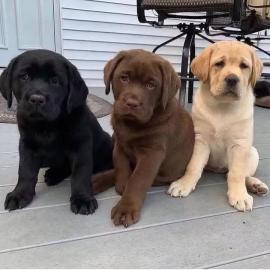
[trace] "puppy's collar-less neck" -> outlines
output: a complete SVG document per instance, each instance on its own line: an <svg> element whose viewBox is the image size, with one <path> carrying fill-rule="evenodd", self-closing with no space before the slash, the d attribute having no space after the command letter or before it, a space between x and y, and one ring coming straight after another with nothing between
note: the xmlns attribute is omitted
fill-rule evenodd
<svg viewBox="0 0 270 270"><path fill-rule="evenodd" d="M209 89L210 87L209 83L201 83L201 84L198 90L200 98L207 108L212 108L216 111L215 107L218 107L220 111L221 107L224 111L227 110L229 111L236 110L242 106L239 104L245 104L245 106L253 106L254 100L254 96L251 87L252 86L248 86L248 90L247 88L246 91L245 95L244 95L238 99L229 101L222 101L220 96L220 100L211 94Z"/></svg>
<svg viewBox="0 0 270 270"><path fill-rule="evenodd" d="M112 122L114 122L114 118L115 119L127 127L132 129L134 128L139 129L137 128L142 129L149 128L161 123L162 122L166 122L170 118L173 113L176 106L180 106L177 101L174 97L167 105L165 110L161 103L155 108L151 117L148 121L144 123L131 119L125 119L113 113Z"/></svg>

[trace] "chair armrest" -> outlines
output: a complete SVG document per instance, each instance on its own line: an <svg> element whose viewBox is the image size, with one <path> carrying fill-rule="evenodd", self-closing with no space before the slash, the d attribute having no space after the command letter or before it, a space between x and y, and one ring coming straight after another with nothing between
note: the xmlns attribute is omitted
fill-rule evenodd
<svg viewBox="0 0 270 270"><path fill-rule="evenodd" d="M146 23L147 21L145 16L145 12L141 5L142 1L143 0L137 0L137 16L140 23Z"/></svg>

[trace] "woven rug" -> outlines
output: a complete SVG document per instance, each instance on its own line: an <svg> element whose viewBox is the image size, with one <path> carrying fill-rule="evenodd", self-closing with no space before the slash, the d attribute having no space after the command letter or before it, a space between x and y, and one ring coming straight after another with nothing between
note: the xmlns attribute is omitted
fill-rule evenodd
<svg viewBox="0 0 270 270"><path fill-rule="evenodd" d="M89 94L87 99L87 103L89 107L96 117L99 118L103 117L111 113L112 107L110 103L103 99L95 95ZM8 109L6 100L3 98L1 94L0 95L0 123L16 123L16 101L14 97L13 100L12 108Z"/></svg>

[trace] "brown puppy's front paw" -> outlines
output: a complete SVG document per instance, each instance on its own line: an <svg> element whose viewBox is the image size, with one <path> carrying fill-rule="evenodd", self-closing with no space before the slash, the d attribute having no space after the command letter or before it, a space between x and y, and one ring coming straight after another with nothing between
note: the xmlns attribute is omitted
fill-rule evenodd
<svg viewBox="0 0 270 270"><path fill-rule="evenodd" d="M126 186L126 183L120 182L116 182L115 185L115 189L118 194L121 195L123 194Z"/></svg>
<svg viewBox="0 0 270 270"><path fill-rule="evenodd" d="M114 225L119 226L117 225L122 225L127 228L129 226L136 223L139 220L140 216L140 212L138 208L135 204L136 203L126 202L122 201L124 200L120 200L115 207L112 208L111 214L111 218L113 221Z"/></svg>

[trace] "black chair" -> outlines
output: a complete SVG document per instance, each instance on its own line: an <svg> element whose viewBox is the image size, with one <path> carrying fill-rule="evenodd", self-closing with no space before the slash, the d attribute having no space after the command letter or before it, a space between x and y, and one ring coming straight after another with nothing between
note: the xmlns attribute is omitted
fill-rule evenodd
<svg viewBox="0 0 270 270"><path fill-rule="evenodd" d="M267 35L267 31L265 34L258 37L252 38L248 35L256 33L265 30L270 29L270 20L263 17L259 14L265 12L263 9L270 7L270 1L267 0L268 4L262 5L252 5L247 3L251 1L244 0L242 6L238 6L239 10L234 13L235 18L234 23L230 23L224 27L224 25L219 25L220 18L211 18L209 24L213 30L217 30L220 34L236 38L237 40L242 41L247 44L255 48L259 51L270 57L270 50L268 51L264 50L256 45L257 42L263 40L270 39ZM262 79L270 79L270 73L262 73ZM270 66L270 62L265 62L263 66ZM238 29L233 31L232 27ZM239 20L236 19L238 16ZM258 14L257 11L260 11Z"/></svg>
<svg viewBox="0 0 270 270"><path fill-rule="evenodd" d="M253 11L248 8L247 0L160 0L137 0L137 12L138 20L142 23L148 23L155 27L177 27L181 33L154 48L153 52L155 52L160 48L177 39L186 36L183 47L181 66L181 89L179 95L180 102L184 104L186 95L186 86L188 81L188 102L192 103L194 77L190 69L190 64L195 56L195 41L197 36L211 43L215 43L209 37L218 35L233 36L243 41L268 54L268 52L264 51L257 47L251 39L245 36L252 31L252 33L269 28L266 22L254 24L254 21L259 22L258 15ZM156 14L156 20L148 20L146 14L147 10L154 10ZM180 22L174 19L187 19L187 18L195 21L188 24ZM209 38L202 34L204 32ZM192 15L186 13L192 12ZM198 18L200 21L195 22ZM198 14L194 16L194 12Z"/></svg>

